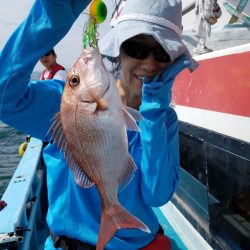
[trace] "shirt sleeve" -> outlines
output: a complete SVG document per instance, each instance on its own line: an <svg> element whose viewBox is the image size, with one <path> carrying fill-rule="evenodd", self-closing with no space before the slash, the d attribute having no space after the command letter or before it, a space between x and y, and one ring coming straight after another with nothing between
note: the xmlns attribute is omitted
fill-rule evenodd
<svg viewBox="0 0 250 250"><path fill-rule="evenodd" d="M60 70L57 72L56 73L53 78L54 79L60 80L65 82L67 77L67 71L65 70Z"/></svg>
<svg viewBox="0 0 250 250"><path fill-rule="evenodd" d="M1 67L0 76L0 119L5 123L17 129L34 137L44 140L54 115L59 109L64 82L58 80L30 81L31 74L39 58L58 43L65 35L69 30L78 16L90 1L74 0L59 0L55 1L49 0L36 0L30 12L27 17L10 37L0 54L0 63Z"/></svg>
<svg viewBox="0 0 250 250"><path fill-rule="evenodd" d="M141 167L141 190L145 203L151 206L160 206L165 204L170 199L176 188L179 178L179 170L180 166L179 157L179 146L178 129L177 116L174 110L169 105L171 98L171 92L169 89L168 83L166 84L152 83L157 85L156 88L151 86L152 91L144 91L142 102L140 109L141 114L143 115L143 119L139 123L141 131L140 135L142 148Z"/></svg>

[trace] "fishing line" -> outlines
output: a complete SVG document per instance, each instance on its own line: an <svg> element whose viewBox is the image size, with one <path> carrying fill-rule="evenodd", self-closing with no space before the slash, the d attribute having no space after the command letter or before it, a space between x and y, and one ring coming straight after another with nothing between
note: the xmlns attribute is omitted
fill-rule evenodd
<svg viewBox="0 0 250 250"><path fill-rule="evenodd" d="M6 25L7 23L7 25L16 26L18 25L18 23L7 21L3 19L0 19L0 22Z"/></svg>

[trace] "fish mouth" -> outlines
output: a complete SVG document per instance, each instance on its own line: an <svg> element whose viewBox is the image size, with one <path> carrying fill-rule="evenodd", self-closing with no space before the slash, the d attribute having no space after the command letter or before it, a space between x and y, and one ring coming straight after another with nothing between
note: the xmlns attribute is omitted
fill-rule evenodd
<svg viewBox="0 0 250 250"><path fill-rule="evenodd" d="M81 95L83 97L84 95L85 99L81 98L81 102L85 102L91 103L96 101L102 98L108 91L110 87L109 82L106 84L105 85L107 87L103 88L102 89L103 84L100 84L100 82L95 82L97 83L91 84L91 86L83 91ZM92 101L88 100L86 101L86 97L85 93L87 92L92 97ZM98 89L99 91L96 91L96 87Z"/></svg>

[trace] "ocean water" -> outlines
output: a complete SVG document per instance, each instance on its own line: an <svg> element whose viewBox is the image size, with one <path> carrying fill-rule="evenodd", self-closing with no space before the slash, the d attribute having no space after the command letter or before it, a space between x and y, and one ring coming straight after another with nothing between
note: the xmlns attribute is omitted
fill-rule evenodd
<svg viewBox="0 0 250 250"><path fill-rule="evenodd" d="M23 134L8 126L7 125L0 122L0 196L1 198L3 194L16 168L21 158L18 153L18 151L20 144L24 142L26 137L27 136Z"/></svg>
<svg viewBox="0 0 250 250"><path fill-rule="evenodd" d="M21 143L25 142L26 136L26 135L16 130L1 122L0 123L0 200L4 192L7 187L10 180L21 158L18 153L18 150ZM32 75L32 80L39 79L41 72L34 72Z"/></svg>

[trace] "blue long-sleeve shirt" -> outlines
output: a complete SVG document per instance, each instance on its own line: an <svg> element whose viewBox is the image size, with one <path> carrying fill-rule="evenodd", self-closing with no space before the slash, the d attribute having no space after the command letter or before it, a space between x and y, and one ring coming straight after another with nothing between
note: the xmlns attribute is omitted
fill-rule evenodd
<svg viewBox="0 0 250 250"><path fill-rule="evenodd" d="M90 1L79 1L60 0L54 1L36 0L28 16L12 35L7 42L0 55L0 119L5 123L21 131L44 141L53 117L59 110L64 82L57 80L30 81L30 77L34 67L41 56L58 43L68 31L82 10ZM179 159L177 116L173 109L168 106L170 101L169 94L170 90L163 85L154 94L150 95L144 93L140 110L144 118L139 124L141 130L140 134L135 132L128 132L129 146L129 151L136 163L138 168L132 181L125 189L118 193L120 203L147 225L152 233L148 233L133 229L119 229L116 234L109 242L105 249L133 250L141 248L153 240L154 236L158 229L158 222L151 207L160 206L169 201L178 183ZM57 235L64 235L96 245L99 230L101 211L101 202L95 186L84 190L76 184L71 171L66 163L62 153L53 145L49 144L44 150L43 154L47 169L47 177L49 208L47 218L48 225L53 233ZM53 248L47 244L47 249Z"/></svg>

